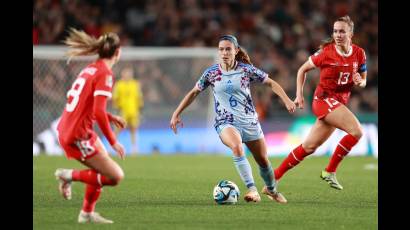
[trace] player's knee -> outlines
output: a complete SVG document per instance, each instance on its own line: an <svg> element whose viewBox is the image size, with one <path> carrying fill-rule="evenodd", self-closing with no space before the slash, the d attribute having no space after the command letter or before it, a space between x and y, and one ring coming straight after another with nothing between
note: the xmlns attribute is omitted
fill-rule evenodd
<svg viewBox="0 0 410 230"><path fill-rule="evenodd" d="M306 143L305 145L305 142L302 146L306 153L308 155L314 152L320 145L316 143Z"/></svg>
<svg viewBox="0 0 410 230"><path fill-rule="evenodd" d="M232 150L234 155L237 156L242 156L243 154L243 149L242 144L235 144L231 146L231 150Z"/></svg>
<svg viewBox="0 0 410 230"><path fill-rule="evenodd" d="M124 177L124 173L122 169L118 170L115 174L113 174L111 179L113 183L114 186L119 184L123 179Z"/></svg>
<svg viewBox="0 0 410 230"><path fill-rule="evenodd" d="M361 127L360 126L358 127L353 129L349 134L353 136L358 140L360 140L360 139L363 135L363 131Z"/></svg>
<svg viewBox="0 0 410 230"><path fill-rule="evenodd" d="M263 159L259 162L258 162L260 167L265 168L266 168L271 165L270 164L270 163L268 159L267 160L267 156L266 158L261 158Z"/></svg>

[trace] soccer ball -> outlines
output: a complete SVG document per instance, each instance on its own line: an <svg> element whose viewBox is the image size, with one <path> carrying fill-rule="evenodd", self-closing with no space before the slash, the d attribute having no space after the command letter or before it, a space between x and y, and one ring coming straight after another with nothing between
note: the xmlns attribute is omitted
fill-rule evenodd
<svg viewBox="0 0 410 230"><path fill-rule="evenodd" d="M234 182L227 180L221 180L214 188L213 193L213 197L216 203L219 204L233 204L237 203L240 192L238 187Z"/></svg>

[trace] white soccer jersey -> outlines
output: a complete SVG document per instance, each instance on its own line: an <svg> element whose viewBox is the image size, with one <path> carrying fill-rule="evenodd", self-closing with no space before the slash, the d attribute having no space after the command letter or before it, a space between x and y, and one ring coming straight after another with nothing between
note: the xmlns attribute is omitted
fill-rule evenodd
<svg viewBox="0 0 410 230"><path fill-rule="evenodd" d="M221 124L248 124L257 122L257 114L251 97L250 88L250 82L263 82L268 76L268 74L252 65L240 62L236 62L236 66L233 70L227 71L222 70L220 64L216 64L206 69L195 86L201 91L205 90L208 86L212 87L214 99L216 116L215 121L215 127Z"/></svg>

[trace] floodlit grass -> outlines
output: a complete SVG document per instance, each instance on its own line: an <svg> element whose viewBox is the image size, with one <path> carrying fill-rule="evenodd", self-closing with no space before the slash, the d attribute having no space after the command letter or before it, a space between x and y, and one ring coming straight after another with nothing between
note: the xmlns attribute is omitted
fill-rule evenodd
<svg viewBox="0 0 410 230"><path fill-rule="evenodd" d="M70 161L63 157L55 157L45 156L33 157L33 219L34 229L187 229L346 229L377 229L378 216L377 211L378 182L377 159L370 157L346 157L339 167L338 179L345 189L341 191L330 188L328 184L319 178L320 172L328 162L328 157L308 157L301 164L290 171L280 180L279 189L288 200L288 204L282 205L262 196L261 203L247 203L242 199L246 189L235 169L231 157L208 155L166 155L129 157L124 161L114 158L124 170L125 178L118 187L105 187L95 210L116 223L112 225L77 224L77 217L81 208L84 189L83 183L73 183L73 199L69 201L63 200L58 191L54 174L55 168L85 168L76 161ZM239 186L241 193L240 200L236 205L226 206L215 204L212 198L213 187L221 178L233 181ZM263 182L259 175L257 166L252 158L248 157L251 163L258 190L262 188ZM272 166L277 167L283 158L271 158Z"/></svg>

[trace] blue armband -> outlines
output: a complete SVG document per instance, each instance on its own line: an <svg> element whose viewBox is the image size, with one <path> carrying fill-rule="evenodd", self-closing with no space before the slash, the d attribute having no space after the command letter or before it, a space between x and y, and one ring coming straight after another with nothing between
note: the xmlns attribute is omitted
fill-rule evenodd
<svg viewBox="0 0 410 230"><path fill-rule="evenodd" d="M360 73L368 71L367 70L367 68L365 63L361 65L360 65L358 73L359 72Z"/></svg>

